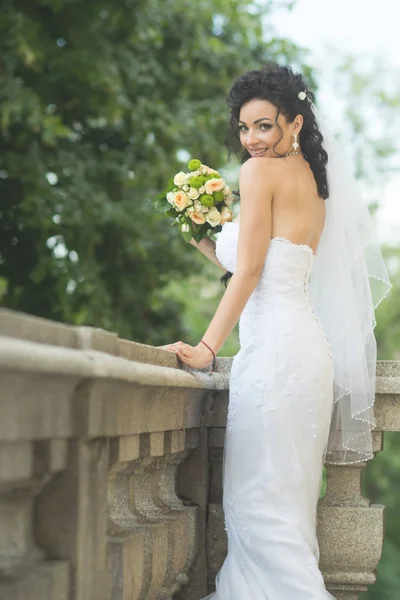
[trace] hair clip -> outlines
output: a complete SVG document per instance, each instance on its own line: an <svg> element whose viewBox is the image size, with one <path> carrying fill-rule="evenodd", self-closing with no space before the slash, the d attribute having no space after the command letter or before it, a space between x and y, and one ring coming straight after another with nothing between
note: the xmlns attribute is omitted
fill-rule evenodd
<svg viewBox="0 0 400 600"><path fill-rule="evenodd" d="M307 95L305 91L302 91L298 93L298 98L303 101L304 100L306 99Z"/></svg>

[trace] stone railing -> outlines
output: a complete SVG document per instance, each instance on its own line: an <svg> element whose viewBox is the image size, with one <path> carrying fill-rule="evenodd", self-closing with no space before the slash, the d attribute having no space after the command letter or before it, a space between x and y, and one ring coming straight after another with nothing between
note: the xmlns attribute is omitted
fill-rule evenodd
<svg viewBox="0 0 400 600"><path fill-rule="evenodd" d="M175 356L160 349L119 339L116 334L85 327L71 327L2 309L0 323L0 600L198 600L212 590L215 576L227 551L221 502L221 473L231 359L218 359L216 372L194 372L179 367ZM383 536L383 506L372 505L360 493L360 477L363 465L352 467L328 467L328 490L319 507L318 534L321 552L321 566L328 589L340 600L353 600L374 581L374 572L381 555ZM400 362L379 362L378 366L375 444L377 452L382 448L382 431L400 429Z"/></svg>

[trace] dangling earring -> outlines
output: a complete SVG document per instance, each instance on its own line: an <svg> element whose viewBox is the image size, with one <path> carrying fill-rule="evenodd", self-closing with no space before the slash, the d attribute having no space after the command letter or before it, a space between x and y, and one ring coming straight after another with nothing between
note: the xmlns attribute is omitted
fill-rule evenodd
<svg viewBox="0 0 400 600"><path fill-rule="evenodd" d="M299 149L299 144L297 141L297 134L294 134L294 141L292 145L293 150L284 154L284 158L285 157L292 155L299 155L303 153L297 149Z"/></svg>

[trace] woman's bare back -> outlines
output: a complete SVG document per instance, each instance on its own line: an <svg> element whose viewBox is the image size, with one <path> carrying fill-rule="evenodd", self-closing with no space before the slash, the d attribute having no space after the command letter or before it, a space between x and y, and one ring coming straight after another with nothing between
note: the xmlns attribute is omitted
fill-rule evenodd
<svg viewBox="0 0 400 600"><path fill-rule="evenodd" d="M275 192L272 204L272 227L271 238L280 237L284 238L295 244L305 244L311 247L315 254L325 222L325 200L318 196L317 186L309 164L304 158L295 156L282 159L275 159L280 170L279 177L280 182L279 189ZM240 221L240 215L235 221Z"/></svg>

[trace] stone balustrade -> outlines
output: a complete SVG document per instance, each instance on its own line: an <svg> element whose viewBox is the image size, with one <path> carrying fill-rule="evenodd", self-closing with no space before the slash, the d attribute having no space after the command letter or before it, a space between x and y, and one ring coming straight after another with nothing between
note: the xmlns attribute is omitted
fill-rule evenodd
<svg viewBox="0 0 400 600"><path fill-rule="evenodd" d="M222 496L221 473L231 359L219 358L215 372L191 370L178 365L175 355L153 347L119 339L116 334L88 327L73 327L6 310L0 310L0 600L198 600L213 590L214 578L227 551L221 502ZM347 467L328 466L328 490L319 507L318 528L322 569L328 589L340 600L353 600L373 582L383 543L383 506L372 505L360 492L360 477L364 464ZM375 444L376 452L382 449L382 431L400 431L400 362L382 361L378 363Z"/></svg>

